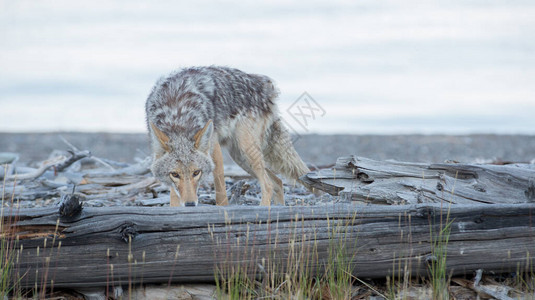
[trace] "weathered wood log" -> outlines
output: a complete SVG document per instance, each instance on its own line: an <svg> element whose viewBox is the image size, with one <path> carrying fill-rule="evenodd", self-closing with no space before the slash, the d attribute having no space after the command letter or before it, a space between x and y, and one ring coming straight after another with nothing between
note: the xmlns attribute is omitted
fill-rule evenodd
<svg viewBox="0 0 535 300"><path fill-rule="evenodd" d="M361 278L383 277L406 267L414 276L427 274L428 261L435 259L433 237L448 223L447 207L436 204L402 206L377 206L341 205L306 207L220 207L208 206L177 208L110 207L106 208L84 208L78 215L61 217L57 208L25 209L18 211L4 211L4 230L10 230L3 237L17 236L17 262L14 269L23 279L18 283L25 287L44 286L67 287L112 286L131 283L152 283L213 281L216 269L223 270L242 265L253 275L261 276L268 266L280 265L283 271L288 262L299 257L307 261L308 270L320 271L328 261L329 251L345 250L341 252L354 268L353 273ZM535 204L518 204L514 205L451 205L449 212L451 231L447 248L447 274L461 274L480 269L497 272L512 272L523 269L526 264L533 266L535 246Z"/></svg>
<svg viewBox="0 0 535 300"><path fill-rule="evenodd" d="M376 204L409 204L450 202L456 204L535 203L535 164L515 164L503 165L446 163L440 164L432 164L389 161L377 161L360 157L350 156L339 158L334 168L321 170L304 175L301 179L313 187L327 192L333 195L339 195L346 199L369 202Z"/></svg>

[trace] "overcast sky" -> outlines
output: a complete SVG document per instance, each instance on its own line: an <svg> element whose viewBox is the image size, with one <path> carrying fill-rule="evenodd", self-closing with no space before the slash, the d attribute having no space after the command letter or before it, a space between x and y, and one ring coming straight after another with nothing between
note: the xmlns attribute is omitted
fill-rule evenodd
<svg viewBox="0 0 535 300"><path fill-rule="evenodd" d="M335 133L535 133L535 1L377 1L182 1L63 1L0 1L0 131L92 131L141 132L145 130L144 103L152 86L159 77L181 67L195 65L224 65L271 76L281 89L280 105L283 117L298 132ZM299 126L288 111L305 90L324 112L307 121L306 126Z"/></svg>

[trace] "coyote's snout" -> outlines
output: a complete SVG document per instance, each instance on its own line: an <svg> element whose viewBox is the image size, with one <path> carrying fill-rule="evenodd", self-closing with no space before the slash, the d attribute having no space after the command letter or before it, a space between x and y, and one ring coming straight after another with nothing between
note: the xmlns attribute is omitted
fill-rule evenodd
<svg viewBox="0 0 535 300"><path fill-rule="evenodd" d="M284 204L284 192L281 180L274 173L280 173L295 180L309 171L293 148L289 135L280 120L275 102L278 93L271 80L265 76L245 73L235 69L220 67L200 67L184 69L159 80L146 101L146 116L153 153L153 163L151 169L154 175L169 187L171 192L171 206L197 206L197 190L200 183L208 174L213 173L216 195L216 204L221 205L228 205L224 179L221 145L226 146L234 161L250 174L259 180L262 192L261 205L270 205L272 199L279 204Z"/></svg>

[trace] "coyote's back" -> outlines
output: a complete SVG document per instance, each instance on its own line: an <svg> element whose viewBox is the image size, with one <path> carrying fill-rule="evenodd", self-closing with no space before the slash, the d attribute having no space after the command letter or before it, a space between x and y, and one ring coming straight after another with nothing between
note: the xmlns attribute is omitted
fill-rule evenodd
<svg viewBox="0 0 535 300"><path fill-rule="evenodd" d="M196 67L181 70L160 79L154 87L146 103L147 121L152 123L162 130L172 132L178 129L184 129L193 136L197 130L204 127L208 120L212 120L216 131L220 137L230 138L230 132L223 132L232 121L236 121L245 116L262 117L272 115L274 111L274 100L279 95L272 82L267 76L248 74L236 69L221 67Z"/></svg>
<svg viewBox="0 0 535 300"><path fill-rule="evenodd" d="M283 202L282 181L273 173L280 173L295 180L309 171L293 148L289 135L280 120L275 102L278 92L270 78L266 76L245 73L236 69L221 67L195 67L181 70L159 80L154 87L146 102L146 117L153 150L153 161L152 170L155 176L171 188L171 205L193 205L197 203L196 191L201 178L213 171L216 190L216 203L227 204L220 145L227 146L232 157L243 169L258 179L262 188L262 205L269 205L272 195L278 203Z"/></svg>

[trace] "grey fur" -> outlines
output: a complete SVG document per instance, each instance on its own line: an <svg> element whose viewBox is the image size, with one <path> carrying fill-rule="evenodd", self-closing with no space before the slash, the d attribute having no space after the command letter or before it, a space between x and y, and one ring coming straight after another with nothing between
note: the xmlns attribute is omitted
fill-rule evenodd
<svg viewBox="0 0 535 300"><path fill-rule="evenodd" d="M150 130L149 122L153 123L166 134L173 134L185 135L190 138L205 125L208 120L213 120L215 130L220 140L225 141L231 138L231 134L222 130L231 121L241 116L245 116L250 113L258 117L273 113L274 101L279 93L268 76L248 74L236 69L212 66L187 68L173 73L166 77L162 78L157 82L149 96L146 105L147 124Z"/></svg>

